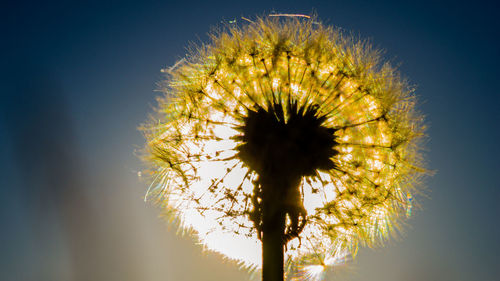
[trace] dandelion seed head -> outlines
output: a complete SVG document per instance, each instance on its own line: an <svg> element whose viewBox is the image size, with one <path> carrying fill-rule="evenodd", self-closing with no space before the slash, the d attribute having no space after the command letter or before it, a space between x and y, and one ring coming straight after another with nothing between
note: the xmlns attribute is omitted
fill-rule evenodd
<svg viewBox="0 0 500 281"><path fill-rule="evenodd" d="M355 257L359 245L374 246L383 242L399 227L401 219L411 214L412 192L418 188L423 172L419 141L424 134L422 119L414 109L415 99L412 91L390 66L381 63L376 51L364 42L357 42L333 28L325 26L312 19L297 16L285 17L277 16L234 24L212 36L212 42L197 49L190 55L163 72L167 75L161 89L165 94L159 101L155 119L141 127L147 140L144 157L152 167L148 174L152 181L146 196L161 206L167 216L178 222L180 228L196 235L205 248L219 252L248 266L260 267L262 257L256 216L261 199L256 194L267 162L274 168L282 166L276 173L291 171L297 175L296 208L303 208L302 219L287 216L287 228L293 229L294 220L304 223L299 231L294 232L287 244L286 259L292 261L302 274L299 280L321 280L326 268L344 263L347 255ZM259 154L265 145L267 153Z"/></svg>

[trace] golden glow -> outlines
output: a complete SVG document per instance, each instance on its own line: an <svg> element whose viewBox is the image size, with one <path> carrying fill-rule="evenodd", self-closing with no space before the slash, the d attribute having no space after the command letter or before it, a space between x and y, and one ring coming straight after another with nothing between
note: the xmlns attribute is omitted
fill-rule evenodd
<svg viewBox="0 0 500 281"><path fill-rule="evenodd" d="M312 255L327 257L308 264L301 264L302 280L319 280L326 267L340 263L340 259L330 253L355 256L359 245L374 246L386 240L403 215L410 212L408 195L416 186L420 169L417 141L423 134L423 127L413 109L414 101L410 90L387 65L380 66L376 53L365 44L355 42L332 29L312 21L297 19L279 20L275 18L253 22L243 27L232 27L230 32L216 35L214 41L168 70L168 79L162 84L165 95L159 102L157 119L142 127L147 139L147 152L145 158L153 165L150 174L152 183L147 196L156 201L170 218L177 219L182 230L192 230L207 249L219 252L248 266L259 266L261 262L261 246L248 214L252 208L253 181L257 175L250 172L235 155L238 143L232 138L240 133L233 128L241 124L241 116L256 103L266 108L266 101L285 98L288 94L302 104L316 104L320 106L319 112L328 116L325 125L336 129L339 153L333 158L336 168L302 180L304 206L308 212L307 223L299 239L293 239L287 245L286 258L296 263Z"/></svg>

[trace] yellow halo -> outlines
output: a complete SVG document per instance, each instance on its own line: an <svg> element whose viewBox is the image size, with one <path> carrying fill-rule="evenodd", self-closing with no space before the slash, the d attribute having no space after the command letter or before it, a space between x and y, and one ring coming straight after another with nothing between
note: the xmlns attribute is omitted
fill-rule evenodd
<svg viewBox="0 0 500 281"><path fill-rule="evenodd" d="M335 164L335 168L302 178L301 195L307 214L307 223L300 235L287 244L286 258L294 262L311 255L331 256L333 252L350 251L354 257L359 244L373 246L382 242L392 233L407 210L407 195L417 188L422 172L418 141L423 135L422 117L414 111L415 99L411 90L389 65L380 63L378 54L365 43L354 41L333 28L324 26L315 20L295 18L289 19L265 18L240 27L234 25L212 36L212 42L198 49L167 71L168 77L161 85L165 96L160 99L156 117L142 128L147 140L145 159L153 166L150 173L152 181L148 194L173 217L179 220L181 229L194 230L203 246L251 266L260 266L261 253L260 244L252 221L249 217L253 209L252 196L257 175L237 157L239 128L243 116L255 105L268 109L270 100L285 103L291 98L303 105L317 105L319 114L326 116L324 126L335 129L336 153L331 159Z"/></svg>

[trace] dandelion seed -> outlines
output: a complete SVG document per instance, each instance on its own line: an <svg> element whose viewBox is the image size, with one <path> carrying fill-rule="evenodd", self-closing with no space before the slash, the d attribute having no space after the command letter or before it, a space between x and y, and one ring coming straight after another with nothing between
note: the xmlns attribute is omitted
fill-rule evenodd
<svg viewBox="0 0 500 281"><path fill-rule="evenodd" d="M298 17L309 18L307 19L312 18L309 15L299 14L271 14L268 16L273 17Z"/></svg>

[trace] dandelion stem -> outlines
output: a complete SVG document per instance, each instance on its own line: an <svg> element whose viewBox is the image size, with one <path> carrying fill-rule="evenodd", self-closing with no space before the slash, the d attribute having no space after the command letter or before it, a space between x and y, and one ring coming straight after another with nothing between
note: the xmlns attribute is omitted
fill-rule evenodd
<svg viewBox="0 0 500 281"><path fill-rule="evenodd" d="M284 244L283 244L285 224L285 215L283 211L274 211L264 208L263 213L262 246L263 258L262 281L283 281L284 273L283 265L284 263Z"/></svg>

